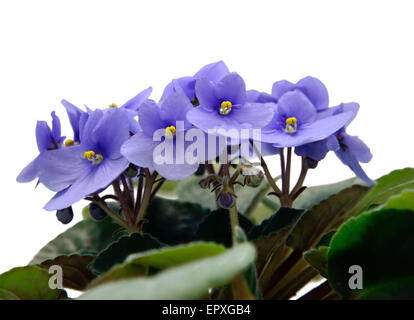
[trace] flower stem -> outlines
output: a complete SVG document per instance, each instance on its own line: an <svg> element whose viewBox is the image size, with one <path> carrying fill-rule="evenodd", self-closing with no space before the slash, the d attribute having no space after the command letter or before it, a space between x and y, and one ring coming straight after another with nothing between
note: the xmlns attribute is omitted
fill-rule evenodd
<svg viewBox="0 0 414 320"><path fill-rule="evenodd" d="M236 204L234 206L229 209L231 226L232 234L232 240L233 246L237 244L236 234L236 228L239 224L238 213L237 209Z"/></svg>
<svg viewBox="0 0 414 320"><path fill-rule="evenodd" d="M299 191L300 191L302 187L307 174L308 168L307 164L306 163L306 158L304 157L302 157L302 162L300 175L296 184L292 190L290 194L291 197L294 201L300 193Z"/></svg>
<svg viewBox="0 0 414 320"><path fill-rule="evenodd" d="M130 190L127 182L124 175L122 173L120 176L121 181L123 185L123 190L125 191L122 193L126 195L126 199L130 208L132 208L133 204L133 200L132 199Z"/></svg>
<svg viewBox="0 0 414 320"><path fill-rule="evenodd" d="M155 196L158 191L162 186L166 180L165 178L160 178L156 186L152 192L150 197L151 199Z"/></svg>
<svg viewBox="0 0 414 320"><path fill-rule="evenodd" d="M290 193L290 181L291 167L292 149L290 146L287 150L287 156L286 161L285 163L284 150L282 147L280 150L280 157L282 176L282 192L279 198L281 203L282 207L292 207L293 203L293 200Z"/></svg>
<svg viewBox="0 0 414 320"><path fill-rule="evenodd" d="M232 243L234 247L236 244L236 228L239 224L238 215L237 204L237 200L233 199L234 203L232 207L229 210L231 229L232 237ZM229 182L229 186L234 195L234 182L231 182L230 172L229 168L230 164L229 165L227 151L225 151L223 155L224 155L224 158L223 158L225 162L222 166L223 174L227 178Z"/></svg>
<svg viewBox="0 0 414 320"><path fill-rule="evenodd" d="M151 175L148 169L144 169L145 177L145 186L141 203L139 211L137 217L135 221L135 227L136 225L140 231L141 229L141 223L144 219L151 197L153 184L157 175L156 171L152 174Z"/></svg>
<svg viewBox="0 0 414 320"><path fill-rule="evenodd" d="M251 143L257 156L260 158L261 164L262 167L265 174L266 178L271 186L273 190L278 197L280 197L281 193L281 191L278 187L272 176L264 159L256 146L252 140Z"/></svg>
<svg viewBox="0 0 414 320"><path fill-rule="evenodd" d="M133 221L131 209L123 193L120 188L119 183L116 179L112 184L114 189L114 191L118 198L120 202L121 207L127 220L128 224L128 226L133 226Z"/></svg>
<svg viewBox="0 0 414 320"><path fill-rule="evenodd" d="M290 147L287 149L287 153L286 170L286 192L289 193L290 187L290 183L291 165L292 151L292 147Z"/></svg>
<svg viewBox="0 0 414 320"><path fill-rule="evenodd" d="M205 166L207 171L210 175L216 176L216 173L214 167L211 163L205 162ZM215 196L216 208L219 209L220 207L218 201L219 194L219 190L217 189L215 189L214 192L215 192Z"/></svg>
<svg viewBox="0 0 414 320"><path fill-rule="evenodd" d="M115 212L109 208L106 204L103 199L96 195L95 196L92 201L97 204L100 208L106 212L108 216L109 216L113 219L119 224L126 229L128 229L128 226L126 222Z"/></svg>
<svg viewBox="0 0 414 320"><path fill-rule="evenodd" d="M137 191L136 200L134 208L134 221L136 221L141 204L142 193L143 189L143 179L144 179L142 170L140 167L138 177L138 182Z"/></svg>

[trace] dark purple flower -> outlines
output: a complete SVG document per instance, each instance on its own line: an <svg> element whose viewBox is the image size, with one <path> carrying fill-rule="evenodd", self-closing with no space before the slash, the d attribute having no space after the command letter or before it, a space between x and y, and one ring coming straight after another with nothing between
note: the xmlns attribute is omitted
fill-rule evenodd
<svg viewBox="0 0 414 320"><path fill-rule="evenodd" d="M108 111L96 110L90 113L86 122L80 131L80 144L62 148L43 153L35 160L35 166L39 176L39 181L52 191L59 192L45 206L45 210L56 210L65 208L93 193L103 190L116 179L128 167L129 163L120 153L120 146L130 137L128 119L126 113L118 109L113 109Z"/></svg>
<svg viewBox="0 0 414 320"><path fill-rule="evenodd" d="M317 161L319 161L323 159L329 151L336 151L339 147L338 139L335 134L324 139L314 142L295 147L295 153L300 156L305 156ZM324 119L329 117L333 115L337 115L346 112L350 112L352 116L349 122L353 120L356 116L359 110L359 105L356 103L343 103L337 106L327 109L318 113L317 116L318 119Z"/></svg>
<svg viewBox="0 0 414 320"><path fill-rule="evenodd" d="M49 126L46 121L38 121L36 128L36 137L38 149L40 154L48 151L49 150L56 149L60 147L65 138L61 136L61 126L59 118L56 116L55 112L51 112L52 120L52 130ZM35 162L36 158L25 167L17 177L17 181L22 183L29 182L33 180L38 176L37 171L35 167Z"/></svg>
<svg viewBox="0 0 414 320"><path fill-rule="evenodd" d="M67 224L71 222L73 220L73 216L74 216L72 207L68 207L63 209L57 210L56 215L57 219L63 224Z"/></svg>
<svg viewBox="0 0 414 320"><path fill-rule="evenodd" d="M217 82L226 75L230 73L223 61L217 61L219 62L212 63L205 66L201 69L193 76L188 76L175 79L167 85L161 97L160 102L166 99L170 94L175 93L182 93L188 97L192 103L196 103L195 88L196 80L203 78L207 79L214 82Z"/></svg>
<svg viewBox="0 0 414 320"><path fill-rule="evenodd" d="M323 111L318 112L316 107L302 91L296 90L290 91L283 94L278 101L277 105L274 105L274 117L268 125L262 129L262 134L261 141L265 143L270 143L275 147L283 148L284 147L295 147L324 139L350 123L355 116L354 112L350 110L345 110L342 112L335 113L336 108L326 109Z"/></svg>
<svg viewBox="0 0 414 320"><path fill-rule="evenodd" d="M256 129L264 127L272 118L273 114L273 110L268 104L252 103L247 102L245 84L242 78L236 73L230 73L217 82L210 81L205 78L200 79L196 83L196 95L200 105L189 112L187 118L192 124L206 132L210 130L224 130L228 133L222 135L240 137L240 129Z"/></svg>
<svg viewBox="0 0 414 320"><path fill-rule="evenodd" d="M323 159L329 151L334 151L338 158L346 165L361 179L371 185L376 183L369 178L360 166L359 162L367 163L371 160L372 155L368 147L357 137L351 136L346 133L345 126L325 139L308 144L303 145L295 148L295 153L300 156L305 156L314 160L319 161ZM355 103L345 103L319 113L318 118L323 119L328 117L346 112L350 112L352 115L352 120L356 115L359 109L359 105Z"/></svg>
<svg viewBox="0 0 414 320"><path fill-rule="evenodd" d="M339 148L339 144L337 139L334 134L327 138L322 140L311 143L296 147L295 149L295 153L300 156L305 156L312 159L316 161L320 161L325 158L326 154L330 151L334 151Z"/></svg>
<svg viewBox="0 0 414 320"><path fill-rule="evenodd" d="M235 201L234 197L231 193L225 192L221 192L219 195L218 199L218 203L221 208L228 209L234 207L235 203Z"/></svg>
<svg viewBox="0 0 414 320"><path fill-rule="evenodd" d="M128 160L138 166L155 170L162 176L168 179L175 180L185 180L198 170L199 162L193 163L188 163L183 155L188 145L185 141L185 133L192 127L190 122L186 118L187 112L193 108L193 106L187 97L180 93L173 93L164 99L159 105L151 100L147 100L141 107L139 111L139 122L142 130L129 139L122 147L121 152ZM162 145L173 152L164 155L166 159L160 159L163 155L157 151Z"/></svg>
<svg viewBox="0 0 414 320"><path fill-rule="evenodd" d="M339 131L336 136L338 140L339 144L339 148L335 152L338 158L346 165L361 179L372 186L375 182L369 178L360 165L359 162L366 163L372 159L372 155L369 149L364 142L357 137L348 135L345 131L345 129Z"/></svg>

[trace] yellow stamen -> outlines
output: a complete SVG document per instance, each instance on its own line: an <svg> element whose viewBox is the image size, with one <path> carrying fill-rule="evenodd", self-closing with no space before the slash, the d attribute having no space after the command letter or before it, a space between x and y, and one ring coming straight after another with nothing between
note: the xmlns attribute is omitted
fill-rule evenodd
<svg viewBox="0 0 414 320"><path fill-rule="evenodd" d="M296 125L297 123L297 119L295 117L291 117L286 119L286 124L292 125Z"/></svg>
<svg viewBox="0 0 414 320"><path fill-rule="evenodd" d="M93 151L92 150L84 153L84 158L91 162L93 165L97 165L101 163L103 160L103 155L99 153L97 154Z"/></svg>
<svg viewBox="0 0 414 320"><path fill-rule="evenodd" d="M297 129L297 119L294 117L290 117L286 119L286 125L284 131L287 133L295 133Z"/></svg>
<svg viewBox="0 0 414 320"><path fill-rule="evenodd" d="M176 128L174 126L170 126L165 129L165 135L167 138L172 139L176 133Z"/></svg>
<svg viewBox="0 0 414 320"><path fill-rule="evenodd" d="M66 147L68 147L74 145L74 141L70 139L67 139L64 143Z"/></svg>
<svg viewBox="0 0 414 320"><path fill-rule="evenodd" d="M86 151L83 155L84 158L90 160L94 157L95 157L95 152L93 151Z"/></svg>
<svg viewBox="0 0 414 320"><path fill-rule="evenodd" d="M117 104L113 103L107 107L112 108L116 108L119 106Z"/></svg>
<svg viewBox="0 0 414 320"><path fill-rule="evenodd" d="M229 101L224 101L221 103L221 107L219 112L221 113L219 114L226 115L231 111L232 107L232 103Z"/></svg>

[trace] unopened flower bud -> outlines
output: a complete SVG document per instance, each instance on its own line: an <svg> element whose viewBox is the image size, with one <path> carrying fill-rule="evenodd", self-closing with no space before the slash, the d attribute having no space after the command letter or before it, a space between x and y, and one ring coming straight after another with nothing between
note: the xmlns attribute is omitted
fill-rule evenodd
<svg viewBox="0 0 414 320"><path fill-rule="evenodd" d="M132 164L131 163L125 172L126 176L130 178L133 178L137 176L138 172L138 170L136 166Z"/></svg>
<svg viewBox="0 0 414 320"><path fill-rule="evenodd" d="M234 206L235 205L235 201L233 196L229 193L225 192L221 192L218 198L218 202L219 206L225 209L228 209Z"/></svg>
<svg viewBox="0 0 414 320"><path fill-rule="evenodd" d="M104 219L107 215L105 211L95 203L91 202L89 206L89 212L92 218L95 220L99 221Z"/></svg>
<svg viewBox="0 0 414 320"><path fill-rule="evenodd" d="M56 215L57 219L63 224L67 224L71 222L73 218L73 212L72 207L68 207L63 209L57 210Z"/></svg>
<svg viewBox="0 0 414 320"><path fill-rule="evenodd" d="M319 162L311 158L307 157L306 158L306 164L309 169L315 169L317 167L318 163Z"/></svg>
<svg viewBox="0 0 414 320"><path fill-rule="evenodd" d="M253 175L246 175L245 178L244 182L247 186L255 188L259 186L263 180L264 179L264 175L263 172L259 171L258 171L258 173Z"/></svg>

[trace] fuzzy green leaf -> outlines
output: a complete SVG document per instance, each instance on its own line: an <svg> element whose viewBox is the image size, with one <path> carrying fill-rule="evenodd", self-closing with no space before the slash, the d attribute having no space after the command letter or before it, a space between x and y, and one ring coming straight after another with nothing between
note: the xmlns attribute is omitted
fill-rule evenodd
<svg viewBox="0 0 414 320"><path fill-rule="evenodd" d="M101 285L92 289L78 298L83 299L88 299L92 300L109 299L121 300L130 299L143 299L148 300L159 299L163 300L176 299L198 299L206 296L209 288L215 288L227 284L238 274L244 270L254 261L255 255L255 248L250 244L246 243L235 247L215 256L203 259L165 270L153 277L123 280Z"/></svg>

